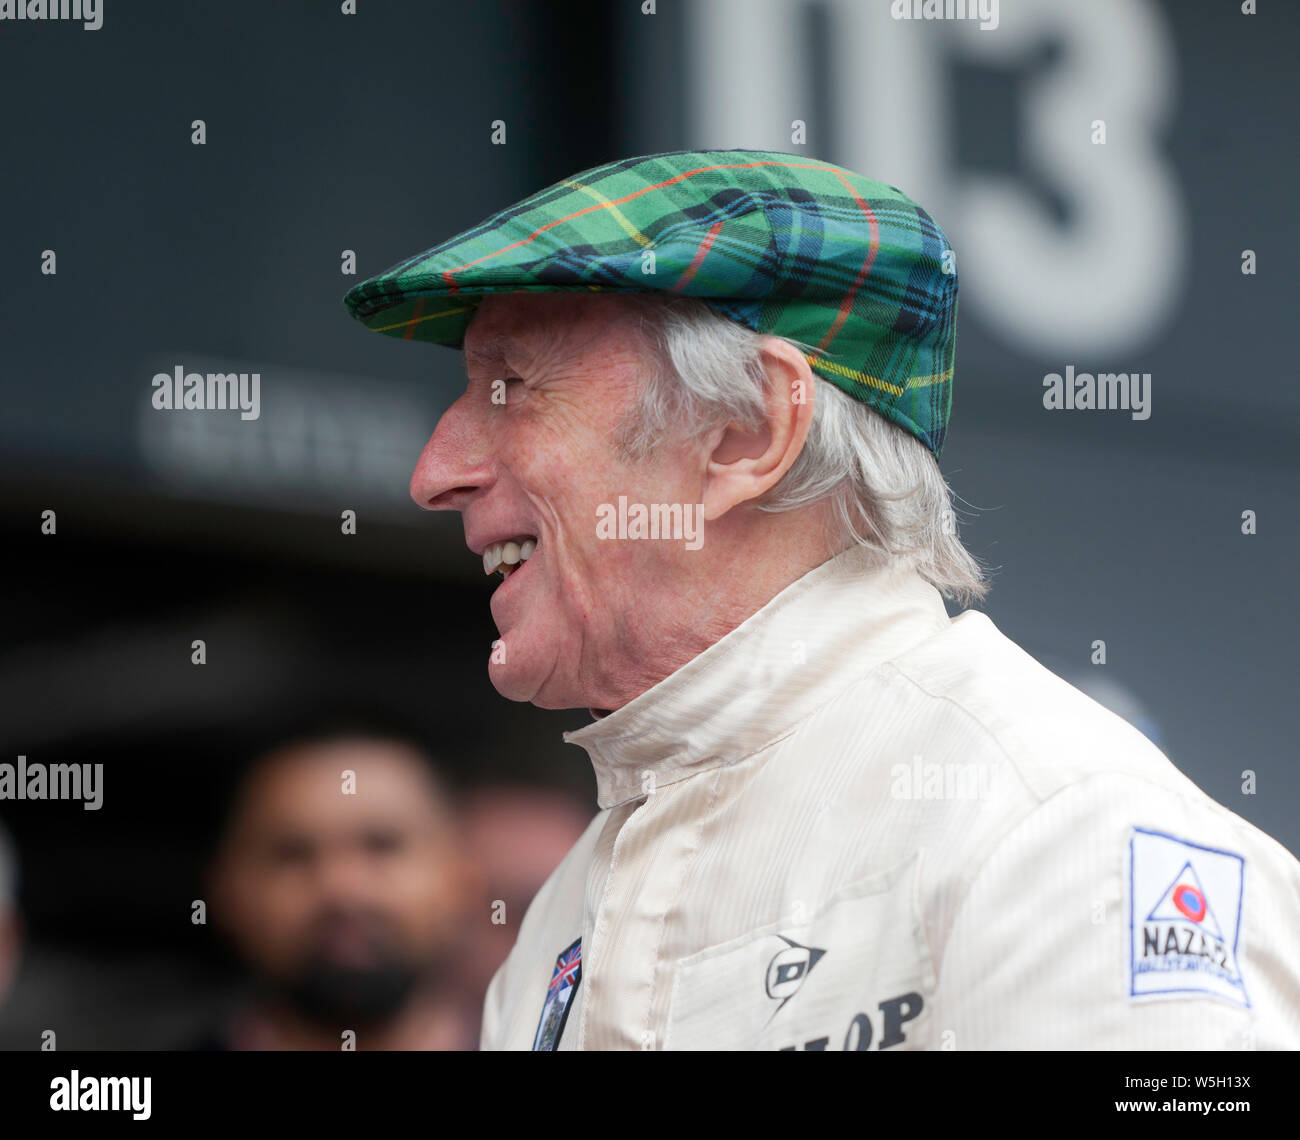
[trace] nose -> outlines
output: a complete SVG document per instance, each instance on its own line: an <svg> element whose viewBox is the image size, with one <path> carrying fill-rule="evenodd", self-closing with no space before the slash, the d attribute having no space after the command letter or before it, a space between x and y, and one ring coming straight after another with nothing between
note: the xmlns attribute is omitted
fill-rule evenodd
<svg viewBox="0 0 1300 1140"><path fill-rule="evenodd" d="M360 842L345 842L332 845L319 859L316 869L316 887L320 898L336 903L352 903L363 902L373 895L377 876L376 869Z"/></svg>
<svg viewBox="0 0 1300 1140"><path fill-rule="evenodd" d="M410 496L421 509L463 511L470 501L491 484L493 467L486 441L492 437L485 431L467 393L444 412L418 459L410 483Z"/></svg>

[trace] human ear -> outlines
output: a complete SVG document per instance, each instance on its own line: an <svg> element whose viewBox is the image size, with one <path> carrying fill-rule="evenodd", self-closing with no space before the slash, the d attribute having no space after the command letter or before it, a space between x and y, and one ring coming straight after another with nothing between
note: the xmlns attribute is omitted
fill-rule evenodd
<svg viewBox="0 0 1300 1140"><path fill-rule="evenodd" d="M758 500L780 481L801 453L812 421L814 406L814 379L804 354L795 346L774 336L763 340L761 359L766 378L763 420L755 427L732 421L721 430L711 452L706 469L703 497L705 521L713 521L742 503Z"/></svg>

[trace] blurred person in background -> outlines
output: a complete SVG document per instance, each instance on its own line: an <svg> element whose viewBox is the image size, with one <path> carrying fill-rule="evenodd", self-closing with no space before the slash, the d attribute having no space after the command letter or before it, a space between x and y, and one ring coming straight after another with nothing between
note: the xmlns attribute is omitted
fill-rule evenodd
<svg viewBox="0 0 1300 1140"><path fill-rule="evenodd" d="M21 920L17 904L17 860L14 847L5 829L0 824L0 1007L4 1000L16 971L21 943Z"/></svg>
<svg viewBox="0 0 1300 1140"><path fill-rule="evenodd" d="M211 916L253 976L253 1000L197 1046L206 1049L340 1049L346 1031L355 1031L355 1048L438 1050L473 1048L476 1013L466 1002L452 970L458 933L463 924L474 878L462 853L449 797L424 754L404 740L360 735L324 735L282 743L259 758L244 775L207 874Z"/></svg>
<svg viewBox="0 0 1300 1140"><path fill-rule="evenodd" d="M552 790L522 785L490 785L472 792L461 809L461 825L466 854L477 869L482 893L479 911L467 926L465 951L459 958L465 990L474 1000L477 1021L490 980L509 954L527 907L548 877L581 836L594 813L583 809L572 796Z"/></svg>

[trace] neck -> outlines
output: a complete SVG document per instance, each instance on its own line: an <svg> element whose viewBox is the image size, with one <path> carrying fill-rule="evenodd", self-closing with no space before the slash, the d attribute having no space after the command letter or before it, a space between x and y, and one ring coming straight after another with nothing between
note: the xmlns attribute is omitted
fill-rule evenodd
<svg viewBox="0 0 1300 1140"><path fill-rule="evenodd" d="M685 560L678 579L648 592L645 607L647 625L635 632L639 651L624 655L623 668L600 686L601 699L589 702L594 711L610 712L623 706L673 673L745 621L780 592L844 548L827 541L827 514L812 508L774 514L754 511L742 520L723 519L710 525L707 558L693 557Z"/></svg>

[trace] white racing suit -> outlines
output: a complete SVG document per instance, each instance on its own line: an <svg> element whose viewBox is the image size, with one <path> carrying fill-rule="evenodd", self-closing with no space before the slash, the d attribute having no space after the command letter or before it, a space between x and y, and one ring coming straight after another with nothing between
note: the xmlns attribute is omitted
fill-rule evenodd
<svg viewBox="0 0 1300 1140"><path fill-rule="evenodd" d="M530 905L514 948L486 995L481 1045L486 1049L1300 1049L1300 864L1284 847L1203 793L1139 732L1040 665L973 610L949 619L939 593L910 570L872 570L853 548L798 579L728 635L629 704L570 734L594 763L600 812ZM1233 755L1234 777L1250 761Z"/></svg>

